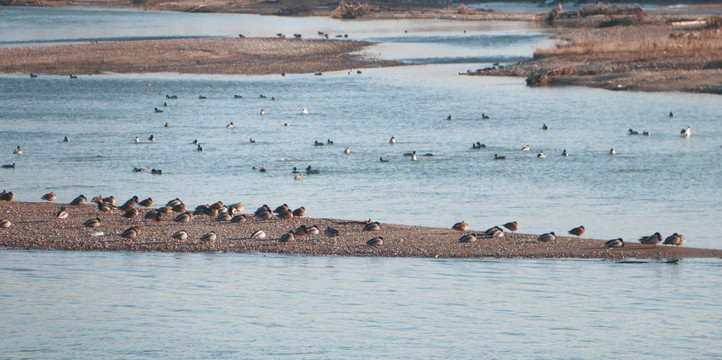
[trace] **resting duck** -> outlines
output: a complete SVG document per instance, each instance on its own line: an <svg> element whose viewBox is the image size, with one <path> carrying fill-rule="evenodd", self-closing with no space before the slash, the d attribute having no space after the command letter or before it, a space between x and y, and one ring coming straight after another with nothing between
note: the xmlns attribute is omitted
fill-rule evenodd
<svg viewBox="0 0 722 360"><path fill-rule="evenodd" d="M379 222L370 222L370 219L362 229L362 231L378 231L382 228L381 227Z"/></svg>
<svg viewBox="0 0 722 360"><path fill-rule="evenodd" d="M618 239L613 239L606 242L605 242L604 246L606 247L613 248L619 248L624 247L624 242L622 238L616 238Z"/></svg>
<svg viewBox="0 0 722 360"><path fill-rule="evenodd" d="M43 200L49 201L50 202L54 201L57 197L57 196L54 192L50 192L50 193L45 194L40 198Z"/></svg>
<svg viewBox="0 0 722 360"><path fill-rule="evenodd" d="M518 231L519 227L517 220L512 222L508 222L502 225L506 228L512 232Z"/></svg>
<svg viewBox="0 0 722 360"><path fill-rule="evenodd" d="M267 235L266 234L263 230L259 229L255 231L250 235L250 238L259 239L267 238L266 237Z"/></svg>
<svg viewBox="0 0 722 360"><path fill-rule="evenodd" d="M467 230L469 226L465 221L463 221L461 222L456 223L451 227L453 231L454 230L458 231L463 232Z"/></svg>
<svg viewBox="0 0 722 360"><path fill-rule="evenodd" d="M212 243L213 242L217 239L217 234L214 232L216 231L210 231L210 232L203 235L200 239L200 241Z"/></svg>
<svg viewBox="0 0 722 360"><path fill-rule="evenodd" d="M579 237L585 233L585 227L583 226L578 226L580 227L576 227L568 231L569 234Z"/></svg>
<svg viewBox="0 0 722 360"><path fill-rule="evenodd" d="M679 246L683 245L686 243L686 239L681 234L675 233L674 234L666 238L663 243L665 245L672 245L676 247Z"/></svg>
<svg viewBox="0 0 722 360"><path fill-rule="evenodd" d="M659 242L662 242L662 238L661 233L657 232L652 235L640 237L639 242L642 244L652 244L656 246Z"/></svg>
<svg viewBox="0 0 722 360"><path fill-rule="evenodd" d="M367 241L367 245L372 246L380 246L384 244L384 238L381 236L370 239L370 240Z"/></svg>
<svg viewBox="0 0 722 360"><path fill-rule="evenodd" d="M188 238L188 234L185 230L181 230L176 232L171 236L171 237L180 241L183 241L187 239Z"/></svg>
<svg viewBox="0 0 722 360"><path fill-rule="evenodd" d="M555 241L557 238L557 237L554 232L549 232L551 233L547 233L540 235L537 239L538 241L543 242Z"/></svg>

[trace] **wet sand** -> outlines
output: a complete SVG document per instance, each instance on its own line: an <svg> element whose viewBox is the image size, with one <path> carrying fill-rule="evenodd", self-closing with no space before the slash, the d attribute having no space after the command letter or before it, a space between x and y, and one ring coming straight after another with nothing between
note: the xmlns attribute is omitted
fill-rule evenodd
<svg viewBox="0 0 722 360"><path fill-rule="evenodd" d="M185 38L179 39L116 41L67 45L0 48L0 73L73 74L128 73L145 73L168 72L206 74L251 74L310 73L349 69L399 65L395 62L378 60L357 54L370 44L366 42L341 40L306 40L271 38Z"/></svg>
<svg viewBox="0 0 722 360"><path fill-rule="evenodd" d="M263 222L249 214L247 222L237 224L217 221L205 215L198 215L188 225L170 221L177 215L172 213L159 222L143 219L148 209L137 207L141 213L133 220L122 218L122 210L114 210L105 216L94 205L66 206L70 214L65 222L54 217L62 205L57 203L13 202L1 201L0 206L0 219L6 218L14 222L10 228L0 230L0 246L12 249L28 249L102 251L207 252L268 253L349 256L472 258L541 258L650 259L675 259L687 257L722 257L722 250L681 247L641 245L631 238L624 248L614 249L604 248L604 240L560 236L556 242L541 243L536 240L538 235L506 232L502 238L482 239L472 243L459 243L461 233L450 229L390 224L381 224L381 231L362 232L365 221L354 221L305 217L282 220L275 218ZM281 243L277 240L285 233L303 224L317 226L322 230L320 235L307 235L288 244ZM134 224L142 229L136 240L125 239L118 235ZM467 233L478 233L496 224L472 224ZM84 227L82 222L96 217L101 218L101 225L93 229ZM186 230L190 237L183 242L170 238L178 230ZM200 241L201 236L214 230L219 237L211 243ZM339 237L327 237L322 233L328 225L340 231ZM368 246L365 241L382 235L385 243L380 246ZM269 236L265 239L249 239L250 234L260 228ZM550 228L560 235L566 231Z"/></svg>

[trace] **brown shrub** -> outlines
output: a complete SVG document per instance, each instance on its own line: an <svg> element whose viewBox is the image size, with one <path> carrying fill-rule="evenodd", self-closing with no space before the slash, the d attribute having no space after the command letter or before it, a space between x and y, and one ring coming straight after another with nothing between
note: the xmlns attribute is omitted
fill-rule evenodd
<svg viewBox="0 0 722 360"><path fill-rule="evenodd" d="M345 3L344 1L340 1L338 7L333 11L332 17L336 18L351 19L355 18L360 17L372 11L373 9L371 5L365 3L349 4Z"/></svg>
<svg viewBox="0 0 722 360"><path fill-rule="evenodd" d="M467 6L463 4L462 4L458 6L457 11L460 14L465 15L474 14L475 12L475 10L470 8Z"/></svg>

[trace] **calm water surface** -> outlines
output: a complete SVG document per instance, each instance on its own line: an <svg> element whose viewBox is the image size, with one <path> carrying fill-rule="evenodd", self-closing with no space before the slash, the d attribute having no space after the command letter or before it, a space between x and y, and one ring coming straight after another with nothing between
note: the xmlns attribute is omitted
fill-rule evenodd
<svg viewBox="0 0 722 360"><path fill-rule="evenodd" d="M224 254L164 254L57 252L0 250L0 344L4 358L266 358L330 359L341 358L383 358L406 359L433 358L507 358L568 359L632 358L639 359L678 358L712 359L722 357L719 292L721 264L719 260L685 260L676 265L659 263L621 264L605 261L549 260L451 260L277 256Z"/></svg>
<svg viewBox="0 0 722 360"><path fill-rule="evenodd" d="M367 51L380 57L435 64L429 65L313 75L227 76L158 74L28 78L26 74L0 76L0 163L17 163L17 170L0 170L0 183L24 201L38 201L41 194L53 190L64 203L79 195L152 196L160 203L179 196L190 206L213 201L243 201L250 210L266 203L308 207L311 216L385 221L446 227L464 218L475 230L518 219L524 232L564 231L583 223L591 237L633 239L656 231L685 233L690 246L722 248L717 232L721 211L722 108L719 96L615 92L577 88L526 88L522 79L461 77L458 72L531 56L533 47L547 42L543 33L520 23L484 24L417 21L344 22L330 19L294 19L230 15L62 9L0 8L0 46L86 41L90 39L184 36L269 36L277 32L314 34L318 30L379 42ZM722 358L719 306L720 260L687 260L676 265L659 263L627 264L599 261L389 259L218 254L155 254L18 251L0 250L0 358L19 358L409 358L699 358ZM321 169L301 182L293 182L292 167ZM130 172L133 167L164 169L162 177ZM414 163L402 154L412 151L434 154ZM650 137L626 135L629 128L653 133ZM690 125L692 138L679 137L679 129ZM191 140L199 139L207 151L197 152ZM334 140L332 146L314 147L314 141ZM494 152L508 156L507 161L492 161ZM470 149L477 140L489 146L483 150ZM18 144L25 150L22 156L11 155ZM165 94L176 94L179 100L165 100ZM252 167L267 166L265 175ZM534 156L543 149L547 159ZM311 115L298 114L306 106ZM618 156L606 154L614 146Z"/></svg>

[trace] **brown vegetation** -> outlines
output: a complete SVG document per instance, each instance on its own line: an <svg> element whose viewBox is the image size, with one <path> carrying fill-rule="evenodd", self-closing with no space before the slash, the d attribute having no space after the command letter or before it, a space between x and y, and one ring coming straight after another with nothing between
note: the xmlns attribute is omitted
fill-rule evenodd
<svg viewBox="0 0 722 360"><path fill-rule="evenodd" d="M477 72L473 74L525 76L530 86L542 86L558 84L593 86L619 90L668 90L715 93L722 93L722 30L713 27L719 21L715 16L692 23L694 28L684 27L685 22L667 26L663 21L645 25L604 27L593 29L564 29L559 32L554 46L535 49L533 60L523 62L506 67Z"/></svg>
<svg viewBox="0 0 722 360"><path fill-rule="evenodd" d="M375 9L371 5L364 3L348 4L343 1L340 1L338 7L332 12L332 17L336 18L351 19L357 18L369 13Z"/></svg>

